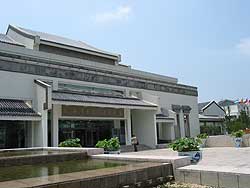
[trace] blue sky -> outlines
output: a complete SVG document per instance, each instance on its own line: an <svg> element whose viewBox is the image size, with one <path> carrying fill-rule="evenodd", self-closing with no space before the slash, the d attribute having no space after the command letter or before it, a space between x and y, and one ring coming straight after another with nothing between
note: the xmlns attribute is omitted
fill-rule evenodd
<svg viewBox="0 0 250 188"><path fill-rule="evenodd" d="M150 0L127 1L123 0L107 0L103 1L97 0L74 0L70 1L66 0L28 0L20 1L9 0L1 2L0 21L0 32L4 33L9 23L28 28L60 35L87 42L99 48L122 54L122 63L130 65L134 68L178 78L180 83L193 85L198 87L199 95L199 101L216 100L228 98L232 99L249 98L250 68L250 1L238 0L160 0L156 1Z"/></svg>

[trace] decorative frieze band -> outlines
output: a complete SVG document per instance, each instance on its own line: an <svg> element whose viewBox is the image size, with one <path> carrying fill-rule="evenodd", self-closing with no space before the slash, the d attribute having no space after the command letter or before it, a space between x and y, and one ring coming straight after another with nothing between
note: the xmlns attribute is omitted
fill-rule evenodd
<svg viewBox="0 0 250 188"><path fill-rule="evenodd" d="M3 60L0 60L0 70L30 74L50 77L54 77L67 79L84 81L118 86L135 88L142 89L160 91L164 92L180 94L194 96L198 96L197 90L181 88L176 87L175 85L171 86L168 86L160 84L149 82L147 80L143 81L140 81L122 78L111 76L113 75L102 75L93 73L74 70L67 68L62 68L50 66L39 64L33 64L29 63L29 64L19 62Z"/></svg>
<svg viewBox="0 0 250 188"><path fill-rule="evenodd" d="M190 112L192 108L190 106L186 105L172 105L172 110L177 113L181 113L180 112L182 109L183 113L190 113Z"/></svg>

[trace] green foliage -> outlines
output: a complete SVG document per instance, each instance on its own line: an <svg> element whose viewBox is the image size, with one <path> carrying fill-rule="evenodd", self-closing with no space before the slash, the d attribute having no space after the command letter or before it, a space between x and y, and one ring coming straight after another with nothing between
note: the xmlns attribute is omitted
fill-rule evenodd
<svg viewBox="0 0 250 188"><path fill-rule="evenodd" d="M232 120L231 118L227 117L226 120L226 125L228 133L237 132L235 131L243 130L247 128L250 128L250 117L245 113L247 112L242 111L239 117L235 119Z"/></svg>
<svg viewBox="0 0 250 188"><path fill-rule="evenodd" d="M76 139L68 139L64 141L59 144L59 147L82 147L80 143L80 139L78 138L74 138Z"/></svg>
<svg viewBox="0 0 250 188"><path fill-rule="evenodd" d="M235 138L240 138L244 135L244 131L243 130L238 130L240 131L233 132L232 135L233 136L237 137Z"/></svg>
<svg viewBox="0 0 250 188"><path fill-rule="evenodd" d="M106 151L116 151L120 149L120 143L118 137L114 137L116 138L112 138L108 140L107 139L100 141L97 142L96 147L98 148L102 148Z"/></svg>
<svg viewBox="0 0 250 188"><path fill-rule="evenodd" d="M170 144L170 147L175 151L181 152L194 151L199 151L199 145L201 144L201 140L198 138L181 138L177 140Z"/></svg>
<svg viewBox="0 0 250 188"><path fill-rule="evenodd" d="M222 133L221 127L218 125L219 126L213 125L204 125L200 126L200 129L201 133L206 133L208 135L221 135Z"/></svg>
<svg viewBox="0 0 250 188"><path fill-rule="evenodd" d="M207 133L204 133L197 135L197 138L202 139L207 139L208 138L208 134Z"/></svg>
<svg viewBox="0 0 250 188"><path fill-rule="evenodd" d="M105 151L108 150L108 143L107 139L105 139L101 141L98 141L96 145L94 146L98 148L103 148Z"/></svg>

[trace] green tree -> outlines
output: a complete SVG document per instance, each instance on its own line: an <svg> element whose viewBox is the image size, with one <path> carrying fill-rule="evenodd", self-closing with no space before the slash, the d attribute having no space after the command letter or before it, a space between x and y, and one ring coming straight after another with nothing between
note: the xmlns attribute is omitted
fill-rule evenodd
<svg viewBox="0 0 250 188"><path fill-rule="evenodd" d="M228 117L226 119L226 125L228 133L231 133L236 131L243 130L247 128L250 128L250 117L245 113L247 112L243 111L241 112L239 117L235 119L232 119Z"/></svg>

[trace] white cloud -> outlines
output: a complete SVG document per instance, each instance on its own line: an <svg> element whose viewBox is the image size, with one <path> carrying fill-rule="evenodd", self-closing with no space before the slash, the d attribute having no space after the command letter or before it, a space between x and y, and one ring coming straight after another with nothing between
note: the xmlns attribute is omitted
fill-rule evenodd
<svg viewBox="0 0 250 188"><path fill-rule="evenodd" d="M131 7L126 5L127 6L121 6L117 8L117 9L113 11L100 13L96 14L95 19L96 22L106 23L107 22L117 21L129 19L128 18L132 10Z"/></svg>
<svg viewBox="0 0 250 188"><path fill-rule="evenodd" d="M236 45L237 49L239 49L241 53L248 55L250 55L250 38L245 38L241 39L239 43Z"/></svg>

